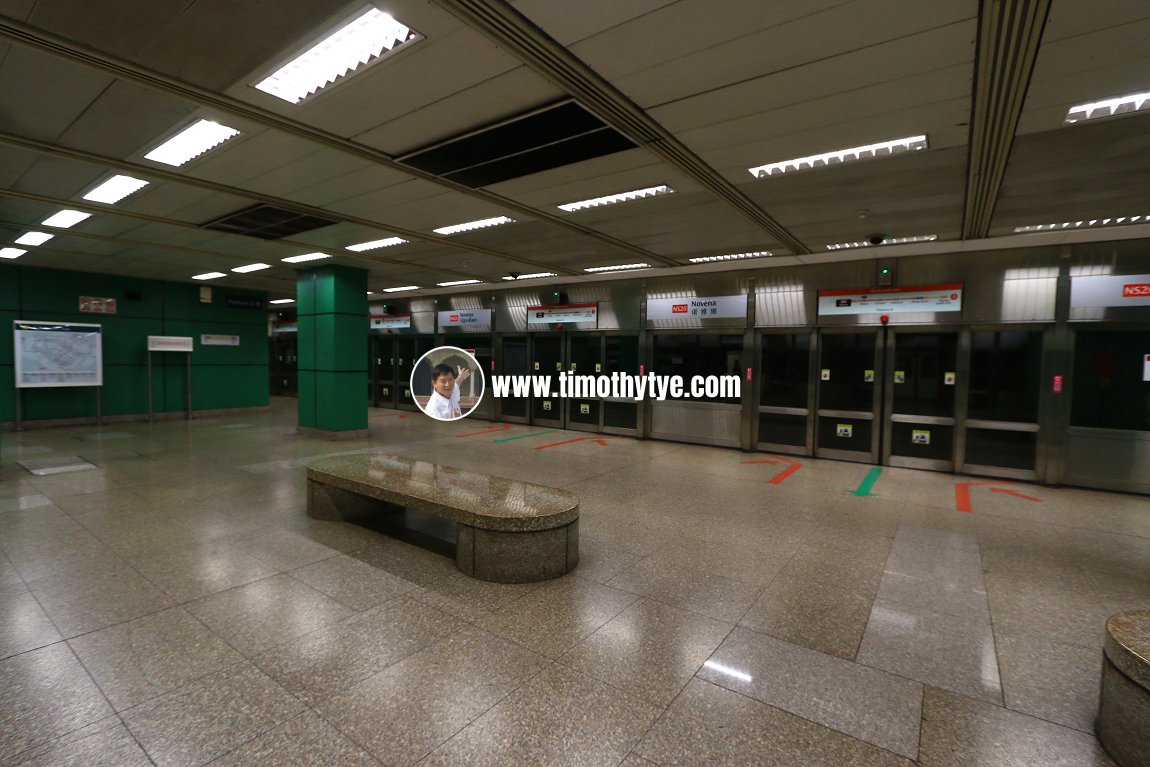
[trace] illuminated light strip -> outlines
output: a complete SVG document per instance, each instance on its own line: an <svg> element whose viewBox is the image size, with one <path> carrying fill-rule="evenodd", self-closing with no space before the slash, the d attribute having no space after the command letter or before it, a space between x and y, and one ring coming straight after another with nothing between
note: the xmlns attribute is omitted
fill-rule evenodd
<svg viewBox="0 0 1150 767"><path fill-rule="evenodd" d="M759 252L751 252L713 256L693 258L688 259L690 263L700 263L720 261L746 259L764 257L769 257L775 255L770 251L761 251Z"/></svg>
<svg viewBox="0 0 1150 767"><path fill-rule="evenodd" d="M1142 215L1128 216L1083 220L1049 224L1021 226L1013 228L1013 233L1026 233L1065 230L1070 229L1150 223L1150 216Z"/></svg>
<svg viewBox="0 0 1150 767"><path fill-rule="evenodd" d="M9 259L16 259L28 252L26 250L9 247L0 248L0 258Z"/></svg>
<svg viewBox="0 0 1150 767"><path fill-rule="evenodd" d="M535 273L516 276L504 276L502 279L506 281L513 281L540 278L559 276L555 273L551 273L546 272L542 273Z"/></svg>
<svg viewBox="0 0 1150 767"><path fill-rule="evenodd" d="M926 235L922 236L918 236L894 238L887 238L877 245L881 246L936 241L938 235ZM830 244L826 245L827 250L833 251L843 249L870 247L875 245L868 241L853 242Z"/></svg>
<svg viewBox="0 0 1150 767"><path fill-rule="evenodd" d="M215 279L227 276L225 273L219 272L210 272L202 274L193 276L192 279L199 280L206 280Z"/></svg>
<svg viewBox="0 0 1150 767"><path fill-rule="evenodd" d="M289 263L298 263L329 258L332 256L323 253L315 252L316 253L311 253L288 257L281 259L281 261Z"/></svg>
<svg viewBox="0 0 1150 767"><path fill-rule="evenodd" d="M147 159L171 166L178 167L222 144L240 133L238 130L220 124L210 120L200 119L143 156Z"/></svg>
<svg viewBox="0 0 1150 767"><path fill-rule="evenodd" d="M482 284L482 280L473 279L468 280L462 280L437 283L438 287L448 287L468 285L478 284Z"/></svg>
<svg viewBox="0 0 1150 767"><path fill-rule="evenodd" d="M283 299L279 299L271 300L270 299L269 304L283 304L292 303L296 300L288 298Z"/></svg>
<svg viewBox="0 0 1150 767"><path fill-rule="evenodd" d="M29 231L18 238L14 240L15 244L34 246L42 245L52 239L55 235L48 233L36 231Z"/></svg>
<svg viewBox="0 0 1150 767"><path fill-rule="evenodd" d="M1089 120L1100 119L1129 114L1150 109L1150 91L1073 106L1069 108L1063 125L1069 125Z"/></svg>
<svg viewBox="0 0 1150 767"><path fill-rule="evenodd" d="M601 197L580 201L558 205L558 208L568 212L594 207L614 204L637 199L674 193L675 190L665 185L660 185L652 187L609 195Z"/></svg>
<svg viewBox="0 0 1150 767"><path fill-rule="evenodd" d="M889 157L908 152L928 149L928 140L926 134L865 145L772 163L747 169L754 177L761 178L793 172L833 166L857 161Z"/></svg>
<svg viewBox="0 0 1150 767"><path fill-rule="evenodd" d="M391 237L383 239L356 244L348 246L345 249L350 251L361 252L398 245L409 241L398 237Z"/></svg>
<svg viewBox="0 0 1150 767"><path fill-rule="evenodd" d="M504 216L485 219L434 229L435 233L443 235L451 235L472 230L491 227L515 222L514 219Z"/></svg>
<svg viewBox="0 0 1150 767"><path fill-rule="evenodd" d="M404 291L415 290L420 289L420 286L410 285L412 286L404 286L388 288L382 290L382 292L389 293Z"/></svg>
<svg viewBox="0 0 1150 767"><path fill-rule="evenodd" d="M67 229L91 217L92 214L69 209L65 209L58 212L42 221L41 225Z"/></svg>
<svg viewBox="0 0 1150 767"><path fill-rule="evenodd" d="M380 60L388 53L394 52L407 45L423 39L421 35L396 20L388 14L373 8L338 29L258 83L254 87L280 99L296 104L327 86L361 71Z"/></svg>
<svg viewBox="0 0 1150 767"><path fill-rule="evenodd" d="M148 185L149 182L124 175L115 175L107 180L84 195L82 199L110 204L114 204Z"/></svg>
<svg viewBox="0 0 1150 767"><path fill-rule="evenodd" d="M265 263L255 263L233 268L230 271L238 273L247 273L270 268L270 265Z"/></svg>
<svg viewBox="0 0 1150 767"><path fill-rule="evenodd" d="M627 264L589 268L585 268L584 271L593 273L598 272L603 272L638 269L650 268L650 264L644 263L636 263L632 264Z"/></svg>

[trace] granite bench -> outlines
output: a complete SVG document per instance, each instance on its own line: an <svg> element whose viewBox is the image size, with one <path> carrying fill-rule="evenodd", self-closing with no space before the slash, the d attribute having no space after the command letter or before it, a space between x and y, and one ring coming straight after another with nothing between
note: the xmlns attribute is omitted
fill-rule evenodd
<svg viewBox="0 0 1150 767"><path fill-rule="evenodd" d="M457 523L456 564L463 573L482 580L509 583L532 582L554 578L571 571L578 563L578 498L568 491L481 473L473 472L397 455L359 454L320 459L307 466L308 513L312 518L349 521L401 509L411 509Z"/></svg>
<svg viewBox="0 0 1150 767"><path fill-rule="evenodd" d="M1142 610L1120 613L1109 618L1106 624L1099 712L1095 727L1100 742L1113 760L1121 767L1144 767L1150 764L1150 611Z"/></svg>

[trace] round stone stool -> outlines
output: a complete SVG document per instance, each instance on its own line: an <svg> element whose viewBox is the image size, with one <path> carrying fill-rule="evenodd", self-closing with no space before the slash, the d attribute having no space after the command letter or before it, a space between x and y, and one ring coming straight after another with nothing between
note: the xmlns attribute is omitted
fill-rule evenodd
<svg viewBox="0 0 1150 767"><path fill-rule="evenodd" d="M1150 764L1150 610L1119 613L1108 619L1106 627L1099 713L1096 723L1096 729L1099 740L1112 759L1121 767L1143 767Z"/></svg>

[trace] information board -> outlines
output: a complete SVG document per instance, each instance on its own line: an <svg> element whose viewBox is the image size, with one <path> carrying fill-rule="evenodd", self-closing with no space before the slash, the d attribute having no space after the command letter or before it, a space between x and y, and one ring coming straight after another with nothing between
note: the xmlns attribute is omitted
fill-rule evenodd
<svg viewBox="0 0 1150 767"><path fill-rule="evenodd" d="M16 320L14 324L15 374L17 388L33 388L91 386L102 386L102 361L101 328L100 324L24 321Z"/></svg>
<svg viewBox="0 0 1150 767"><path fill-rule="evenodd" d="M848 290L819 290L818 295L818 312L819 316L872 314L876 313L887 314L910 312L961 312L963 285L959 283L927 286L876 288L868 291Z"/></svg>

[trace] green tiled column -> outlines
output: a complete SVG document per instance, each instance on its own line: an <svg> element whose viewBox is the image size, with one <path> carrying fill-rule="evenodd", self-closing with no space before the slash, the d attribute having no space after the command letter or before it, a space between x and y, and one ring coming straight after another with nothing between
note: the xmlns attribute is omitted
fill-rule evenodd
<svg viewBox="0 0 1150 767"><path fill-rule="evenodd" d="M332 265L299 272L297 278L298 340L298 423L301 431L312 431L334 439L352 439L366 436L368 424L366 390L368 367L366 336L368 329L366 289L368 272L361 269Z"/></svg>

